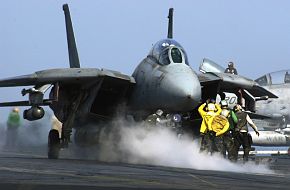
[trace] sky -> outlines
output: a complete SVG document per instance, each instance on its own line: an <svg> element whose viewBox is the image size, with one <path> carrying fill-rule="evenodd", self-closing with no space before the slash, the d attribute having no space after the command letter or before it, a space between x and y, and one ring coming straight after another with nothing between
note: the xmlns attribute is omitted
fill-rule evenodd
<svg viewBox="0 0 290 190"><path fill-rule="evenodd" d="M235 0L148 0L144 1L128 0L117 1L109 0L85 0L81 1L73 0L48 0L44 1L34 0L11 0L1 2L0 11L0 49L1 61L0 78L4 78L26 74L30 74L36 71L54 68L65 68L69 66L68 59L66 36L62 4L69 3L81 65L86 68L104 68L119 71L130 76L137 66L147 55L154 43L161 39L166 38L167 32L167 17L170 6L174 8L174 37L185 49L188 55L190 65L197 72L202 59L206 57L225 67L229 61L233 61L239 73L251 79L255 79L269 72L290 68L290 15L289 11L290 1L284 0ZM0 93L0 101L6 101L25 100L21 95L21 88L1 88ZM0 107L0 121L6 120L9 109Z"/></svg>

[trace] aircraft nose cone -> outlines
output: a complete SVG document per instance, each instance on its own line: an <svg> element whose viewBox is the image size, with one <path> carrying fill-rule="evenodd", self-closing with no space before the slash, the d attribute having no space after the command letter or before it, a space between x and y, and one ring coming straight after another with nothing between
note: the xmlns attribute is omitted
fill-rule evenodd
<svg viewBox="0 0 290 190"><path fill-rule="evenodd" d="M170 109L178 111L189 111L195 108L200 100L201 98L201 87L198 79L195 73L190 69L191 70L185 70L182 72L176 72L169 75L164 79L163 84L163 90L168 94L166 102L168 109Z"/></svg>

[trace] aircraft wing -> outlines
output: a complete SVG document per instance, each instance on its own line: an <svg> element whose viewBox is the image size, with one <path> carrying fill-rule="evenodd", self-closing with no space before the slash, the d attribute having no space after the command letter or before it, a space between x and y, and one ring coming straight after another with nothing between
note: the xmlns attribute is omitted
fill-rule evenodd
<svg viewBox="0 0 290 190"><path fill-rule="evenodd" d="M254 97L258 97L267 96L270 98L278 98L277 96L264 88L260 86L254 81L243 76L226 73L214 72L207 72L198 75L199 80L202 86L205 87L213 85L216 87L218 87L219 91L234 92L238 90L239 89L245 89L251 93Z"/></svg>
<svg viewBox="0 0 290 190"><path fill-rule="evenodd" d="M82 86L82 88L89 88L87 84L98 83L98 81L103 81L100 79L106 79L106 88L115 89L115 91L123 91L135 84L135 79L130 76L122 74L120 72L102 69L90 68L66 68L64 69L52 69L40 71L36 72L32 74L8 78L0 80L0 87L5 87L28 86L34 86L34 88L22 91L22 95L31 92L39 92L43 95L48 88L48 87L56 83L63 86L70 85L75 85ZM15 102L4 102L0 103L0 107L11 106L30 106L32 101L17 101ZM42 100L36 104L41 105L49 105L54 100L50 99L42 99ZM102 89L102 87L99 88Z"/></svg>
<svg viewBox="0 0 290 190"><path fill-rule="evenodd" d="M135 83L134 78L130 76L122 74L120 72L102 69L90 68L66 68L62 69L52 69L40 71L36 72L32 74L8 78L0 80L0 87L6 87L25 86L29 86L36 85L38 86L46 84L52 84L58 82L62 84L81 84L89 81L89 82L100 79L102 77L108 77L113 78L124 81L128 81L130 83Z"/></svg>
<svg viewBox="0 0 290 190"><path fill-rule="evenodd" d="M250 116L251 119L271 119L271 117L266 115L263 115L251 112L252 111L243 111L246 113Z"/></svg>

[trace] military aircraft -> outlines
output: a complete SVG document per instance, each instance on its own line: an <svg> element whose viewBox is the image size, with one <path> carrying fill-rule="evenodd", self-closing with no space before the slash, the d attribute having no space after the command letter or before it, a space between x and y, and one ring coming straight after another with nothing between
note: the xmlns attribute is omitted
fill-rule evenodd
<svg viewBox="0 0 290 190"><path fill-rule="evenodd" d="M280 71L272 72L264 75L255 80L259 84L269 91L270 91L280 97L277 99L273 99L264 101L256 102L255 106L256 108L256 113L269 116L272 118L264 121L263 126L264 130L274 130L278 128L284 128L290 124L290 104L288 96L290 93L290 70L282 70Z"/></svg>
<svg viewBox="0 0 290 190"><path fill-rule="evenodd" d="M177 41L173 40L173 8L169 9L169 19L167 39L161 40L154 45L149 53L137 67L131 77L120 72L103 69L89 68L80 68L79 60L70 15L69 8L66 3L63 7L65 16L70 68L41 70L31 74L15 77L0 80L0 87L34 86L30 88L22 90L22 95L28 95L28 101L8 102L0 103L0 106L32 106L28 110L24 111L23 117L28 120L36 120L42 118L44 114L43 106L49 106L53 111L56 117L63 123L62 130L62 137L60 140L58 132L53 129L49 132L48 141L48 158L59 158L60 143L67 146L70 139L72 128L75 128L75 143L86 145L98 142L98 127L103 126L98 124L111 121L114 115L121 105L123 115L132 115L136 119L141 119L161 108L165 113L182 113L190 111L197 107L203 99L214 96L220 91L225 89L234 91L241 88L247 89L251 91L253 96L258 96L267 95L270 97L276 97L261 87L254 81L241 76L222 73L206 73L198 76L189 65L187 55L185 50ZM45 99L44 94L50 89L49 98ZM95 124L92 129L91 123Z"/></svg>
<svg viewBox="0 0 290 190"><path fill-rule="evenodd" d="M255 110L257 114L269 116L269 118L262 120L255 119L254 121L259 128L263 128L261 129L259 138L252 134L253 140L253 145L260 146L290 146L290 105L288 97L288 94L290 94L290 70L282 70L280 71L272 72L264 75L255 80L255 81L266 89L279 96L279 99L273 99L264 101L260 101L255 103Z"/></svg>

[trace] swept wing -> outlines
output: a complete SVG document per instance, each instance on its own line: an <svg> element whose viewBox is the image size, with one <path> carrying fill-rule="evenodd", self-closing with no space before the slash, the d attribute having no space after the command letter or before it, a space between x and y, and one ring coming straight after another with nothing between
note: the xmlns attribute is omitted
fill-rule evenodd
<svg viewBox="0 0 290 190"><path fill-rule="evenodd" d="M203 74L199 74L198 77L202 86L206 88L208 86L214 85L214 86L218 87L218 91L234 92L238 90L239 89L244 89L250 92L250 94L256 97L268 96L270 98L278 98L277 96L264 88L258 85L255 81L251 80L239 75L235 75L227 73L222 73L208 72Z"/></svg>
<svg viewBox="0 0 290 190"><path fill-rule="evenodd" d="M112 71L103 69L89 68L65 68L63 69L51 69L39 71L32 74L8 78L0 80L0 87L5 87L26 86L52 84L58 82L62 84L80 84L82 83L96 81L102 77L107 77L114 78L120 80L127 81L130 83L136 83L133 77L126 75L116 71Z"/></svg>
<svg viewBox="0 0 290 190"><path fill-rule="evenodd" d="M65 68L63 69L52 69L39 71L32 74L8 78L0 80L0 87L5 87L28 86L33 86L33 92L29 92L29 94L36 92L40 94L44 94L44 91L40 91L41 87L48 85L53 85L68 86L75 85L82 86L82 89L91 88L90 84L100 85L99 91L103 88L107 88L118 89L120 88L127 89L136 83L133 77L120 73L120 72L102 69L90 68ZM30 101L18 101L16 102L8 102L0 103L0 106L29 106L33 103ZM43 99L36 105L47 105L51 104L53 100L49 99ZM105 87L101 84L104 80L108 81ZM22 92L23 96L27 93Z"/></svg>
<svg viewBox="0 0 290 190"><path fill-rule="evenodd" d="M225 69L213 61L206 58L204 58L201 63L199 69L202 73L198 75L200 82L203 87L203 92L205 89L210 92L210 88L216 87L214 88L218 90L216 92L224 91L229 92L237 92L237 90L242 89L247 90L246 94L249 94L250 96L257 97L278 98L276 95L262 87L259 84L252 80L245 77L239 75L235 75L227 73L224 73Z"/></svg>

